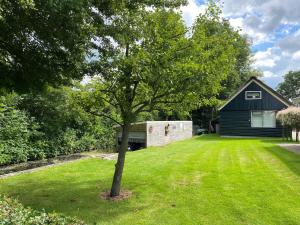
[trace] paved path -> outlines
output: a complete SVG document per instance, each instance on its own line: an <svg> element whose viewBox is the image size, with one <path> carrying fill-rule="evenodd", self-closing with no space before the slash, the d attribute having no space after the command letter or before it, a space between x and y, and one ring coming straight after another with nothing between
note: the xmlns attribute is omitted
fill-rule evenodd
<svg viewBox="0 0 300 225"><path fill-rule="evenodd" d="M300 144L291 143L288 143L284 144L279 144L280 147L284 148L289 151L291 151L297 154L300 154Z"/></svg>

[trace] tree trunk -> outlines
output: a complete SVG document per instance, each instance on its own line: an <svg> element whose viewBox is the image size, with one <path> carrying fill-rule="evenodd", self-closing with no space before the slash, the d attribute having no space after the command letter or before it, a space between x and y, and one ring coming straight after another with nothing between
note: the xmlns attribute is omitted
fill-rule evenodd
<svg viewBox="0 0 300 225"><path fill-rule="evenodd" d="M296 132L296 142L300 141L299 140L299 129L297 127Z"/></svg>
<svg viewBox="0 0 300 225"><path fill-rule="evenodd" d="M114 174L113 181L110 194L111 197L118 196L120 192L122 175L123 173L123 169L125 161L125 158L126 152L128 148L128 144L129 130L130 124L126 124L122 126L122 136L120 149L119 149L117 162L115 165L115 170Z"/></svg>

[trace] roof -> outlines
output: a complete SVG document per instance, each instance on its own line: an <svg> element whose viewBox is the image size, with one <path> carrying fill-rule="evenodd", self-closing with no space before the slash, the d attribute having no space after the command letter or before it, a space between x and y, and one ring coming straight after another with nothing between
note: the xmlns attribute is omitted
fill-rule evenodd
<svg viewBox="0 0 300 225"><path fill-rule="evenodd" d="M222 105L219 109L220 110L222 109L228 104L244 90L252 83L254 82L270 94L281 102L288 107L293 105L290 101L285 98L273 89L264 83L260 80L255 77L251 77L248 81L233 94L226 102L226 103Z"/></svg>

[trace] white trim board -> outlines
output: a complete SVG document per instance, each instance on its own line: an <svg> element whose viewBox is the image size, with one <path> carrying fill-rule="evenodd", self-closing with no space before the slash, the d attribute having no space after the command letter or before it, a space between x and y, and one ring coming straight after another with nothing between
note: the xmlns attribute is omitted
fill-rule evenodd
<svg viewBox="0 0 300 225"><path fill-rule="evenodd" d="M247 82L243 88L242 88L229 99L224 105L219 108L219 110L221 110L235 98L243 91L253 82L255 83L266 91L278 100L288 107L291 105L289 105L279 97L265 87L260 83L253 79L250 79L248 83Z"/></svg>

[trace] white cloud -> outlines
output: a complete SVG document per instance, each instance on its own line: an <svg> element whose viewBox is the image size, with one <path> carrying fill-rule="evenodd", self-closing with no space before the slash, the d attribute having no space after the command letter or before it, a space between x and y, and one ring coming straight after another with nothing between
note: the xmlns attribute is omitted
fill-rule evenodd
<svg viewBox="0 0 300 225"><path fill-rule="evenodd" d="M263 74L264 77L267 78L277 77L279 75L277 75L270 71L264 71Z"/></svg>
<svg viewBox="0 0 300 225"><path fill-rule="evenodd" d="M243 20L245 20L241 17L236 17L238 18L230 18L229 21L232 26L236 29L239 29L243 27Z"/></svg>
<svg viewBox="0 0 300 225"><path fill-rule="evenodd" d="M242 29L241 34L246 35L249 37L257 52L253 56L254 61L253 66L258 69L262 70L264 75L263 80L273 87L283 80L282 76L291 70L299 70L300 66L299 62L300 58L300 29L295 32L295 28L300 27L300 0L224 0L223 16L227 18L232 26L236 29ZM191 26L197 16L205 11L205 5L200 6L196 4L196 0L188 0L189 4L181 9L183 13L184 19L187 25Z"/></svg>
<svg viewBox="0 0 300 225"><path fill-rule="evenodd" d="M185 22L189 27L192 26L193 23L197 17L200 13L204 13L206 8L206 5L197 5L196 0L189 0L188 3L188 5L181 7L181 10L183 14L183 19L184 17Z"/></svg>
<svg viewBox="0 0 300 225"><path fill-rule="evenodd" d="M292 59L296 60L300 60L300 51L298 51L294 53L292 57Z"/></svg>
<svg viewBox="0 0 300 225"><path fill-rule="evenodd" d="M280 60L280 57L277 55L276 55L273 53L271 48L270 48L265 51L259 51L256 53L255 54L253 58L254 60L254 66L257 68L263 67L267 67L271 68L275 66L276 65L276 61Z"/></svg>
<svg viewBox="0 0 300 225"><path fill-rule="evenodd" d="M290 53L294 53L300 50L300 29L292 35L290 35L282 39L278 42L278 46L282 49L282 51Z"/></svg>

